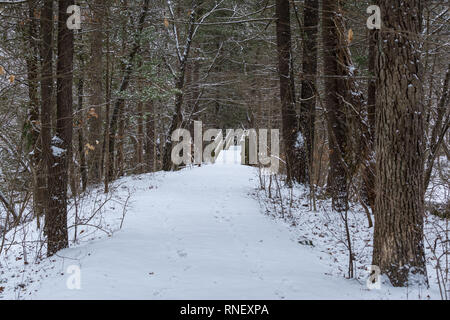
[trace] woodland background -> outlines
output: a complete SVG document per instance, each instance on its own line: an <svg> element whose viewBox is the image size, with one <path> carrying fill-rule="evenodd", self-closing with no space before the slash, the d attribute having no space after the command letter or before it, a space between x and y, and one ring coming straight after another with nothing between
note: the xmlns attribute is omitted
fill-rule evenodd
<svg viewBox="0 0 450 320"><path fill-rule="evenodd" d="M148 0L139 1L103 0L77 1L82 13L81 29L73 32L66 27L66 9L74 1L30 0L0 2L0 235L36 218L39 229L45 230L48 256L67 246L67 205L92 188L102 187L108 194L110 183L122 176L175 169L170 160L170 134L177 128L193 129L193 121L202 121L205 128L282 129L282 179L289 186L298 183L308 187L312 210L317 198L332 198L335 212L346 213L349 203L359 203L365 210L370 225L376 223L374 260L396 285L405 285L408 275L396 263L423 269L423 229L421 220L426 211L447 220L449 213L448 189L449 133L450 113L448 108L449 58L449 9L447 1L396 1L180 0L176 1ZM381 5L383 30L369 30L366 26L368 6ZM393 252L383 249L393 243L392 234L403 238ZM400 216L401 224L390 221Z"/></svg>

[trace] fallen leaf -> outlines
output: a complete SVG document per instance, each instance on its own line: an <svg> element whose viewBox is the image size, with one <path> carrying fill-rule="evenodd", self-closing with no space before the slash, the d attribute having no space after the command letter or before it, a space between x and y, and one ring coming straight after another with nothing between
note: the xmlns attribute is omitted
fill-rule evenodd
<svg viewBox="0 0 450 320"><path fill-rule="evenodd" d="M95 110L95 108L90 108L88 112L88 119L92 118L93 117L97 118L98 120L98 115Z"/></svg>
<svg viewBox="0 0 450 320"><path fill-rule="evenodd" d="M95 147L88 143L86 143L85 148L85 154L88 155L89 153L89 151L91 151L95 150Z"/></svg>
<svg viewBox="0 0 450 320"><path fill-rule="evenodd" d="M354 34L352 29L349 29L348 34L348 41L350 44L353 40Z"/></svg>

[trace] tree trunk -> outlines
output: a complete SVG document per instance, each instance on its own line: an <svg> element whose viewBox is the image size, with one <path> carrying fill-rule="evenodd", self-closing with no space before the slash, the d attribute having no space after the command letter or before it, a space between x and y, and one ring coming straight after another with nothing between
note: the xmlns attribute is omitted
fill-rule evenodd
<svg viewBox="0 0 450 320"><path fill-rule="evenodd" d="M308 183L312 177L313 165L314 141L315 123L316 93L317 57L318 47L317 49L318 40L317 42L319 19L319 0L305 0L304 8L303 55L301 90L300 119L301 123L301 129L304 139L304 143L300 146L300 155L303 156L300 163L299 177L300 183Z"/></svg>
<svg viewBox="0 0 450 320"><path fill-rule="evenodd" d="M183 119L182 115L183 95L185 75L185 64L183 63L180 74L176 82L176 86L177 92L175 95L175 113L173 116L168 134L167 140L164 151L163 164L163 171L170 171L172 168L171 154L172 148L171 134L178 128L181 126Z"/></svg>
<svg viewBox="0 0 450 320"><path fill-rule="evenodd" d="M50 209L49 207L50 195L48 187L49 173L51 165L51 131L52 127L51 120L51 115L53 107L52 101L53 83L53 47L52 43L53 35L53 0L45 0L42 8L41 17L41 34L42 38L40 51L41 61L41 112L40 116L41 122L41 136L42 154L41 152L44 177L44 185L43 185L45 213L45 220L47 224ZM47 225L44 228L45 233L47 233Z"/></svg>
<svg viewBox="0 0 450 320"><path fill-rule="evenodd" d="M155 125L156 125L153 108L154 106L152 101L146 103L145 126L146 130L145 141L145 160L147 167L147 172L152 172L156 171L156 149L155 140L156 136L155 131Z"/></svg>
<svg viewBox="0 0 450 320"><path fill-rule="evenodd" d="M109 193L110 172L110 121L111 94L111 86L112 72L110 66L110 36L109 31L106 35L106 64L105 87L105 95L106 103L105 118L104 137L102 151L103 152L102 159L102 167L104 174L104 192ZM109 18L109 10L106 8L108 16Z"/></svg>
<svg viewBox="0 0 450 320"><path fill-rule="evenodd" d="M138 105L138 111L137 109L138 116L137 123L138 121L137 132L137 148L136 152L137 156L137 173L142 173L143 171L144 162L143 158L144 144L144 123L143 102L139 100Z"/></svg>
<svg viewBox="0 0 450 320"><path fill-rule="evenodd" d="M365 205L370 206L373 212L375 204L375 137L376 123L375 119L376 105L376 83L375 74L376 52L377 41L379 30L368 30L369 38L369 61L368 66L369 70L368 91L367 112L368 126L368 130L367 132L368 136L366 140L368 152L368 157L364 163L363 176L363 188L362 192L363 196L362 202L363 201Z"/></svg>
<svg viewBox="0 0 450 320"><path fill-rule="evenodd" d="M327 116L329 135L330 163L328 184L327 188L331 194L332 198L333 209L339 212L347 211L348 195L347 171L344 160L344 150L346 150L346 136L347 132L345 111L342 107L339 97L342 89L338 80L340 75L338 61L339 36L336 23L336 16L339 6L339 2L334 0L323 0L322 17L322 30L324 57L325 93L325 101Z"/></svg>
<svg viewBox="0 0 450 320"><path fill-rule="evenodd" d="M28 146L28 150L32 149L33 153L31 157L31 161L33 168L33 191L34 213L37 218L39 227L39 219L44 214L45 204L45 193L46 183L45 176L42 169L43 164L42 161L41 147L39 117L40 119L38 84L38 60L39 50L36 39L38 38L38 27L36 22L35 11L38 9L36 1L29 1L29 19L26 32L28 41L29 49L26 60L27 64L28 84L29 106L28 118L26 122L27 141Z"/></svg>
<svg viewBox="0 0 450 320"><path fill-rule="evenodd" d="M296 179L295 166L298 166L296 151L296 143L298 128L295 109L295 98L293 94L295 90L293 86L292 71L291 33L290 18L290 5L288 0L276 0L276 17L277 21L276 26L277 48L278 54L278 69L280 80L280 93L282 117L282 134L284 142L286 159L287 182L290 183Z"/></svg>
<svg viewBox="0 0 450 320"><path fill-rule="evenodd" d="M49 205L50 209L46 223L48 242L47 255L51 256L61 249L68 247L67 212L67 198L69 162L72 155L72 132L73 128L72 111L73 96L72 98L74 44L73 31L67 28L66 22L69 16L66 12L67 8L73 4L73 0L60 0L58 3L58 38L57 83L57 118L56 135L52 140L52 164L49 171L49 183L50 201Z"/></svg>
<svg viewBox="0 0 450 320"><path fill-rule="evenodd" d="M82 188L82 192L86 191L88 180L88 166L86 160L86 152L92 152L87 146L85 150L84 125L83 103L84 87L84 63L83 54L80 54L80 66L81 70L80 75L78 81L77 93L78 97L78 104L77 108L78 110L77 115L77 119L78 143L78 151L80 159L80 169ZM80 31L79 35L82 40L82 33Z"/></svg>
<svg viewBox="0 0 450 320"><path fill-rule="evenodd" d="M376 157L376 190L373 264L379 266L382 272L387 275L394 286L402 286L411 285L414 279L427 283L423 237L424 199L424 183L423 179L424 165L424 113L422 99L423 93L421 80L420 51L419 35L421 31L420 16L420 0L412 0L405 2L386 0L380 0L379 4L383 15L383 29L380 34L376 59L377 89L376 114Z"/></svg>
<svg viewBox="0 0 450 320"><path fill-rule="evenodd" d="M90 46L91 48L89 70L89 103L90 109L88 115L88 119L89 133L88 142L94 149L89 151L88 166L89 164L89 182L96 184L101 181L101 161L102 151L100 142L102 133L102 110L104 102L104 94L102 82L103 78L103 31L104 1L96 0L91 4L92 14L92 23L91 25L93 29L90 35Z"/></svg>
<svg viewBox="0 0 450 320"><path fill-rule="evenodd" d="M125 155L124 151L125 133L125 102L123 99L123 105L119 114L119 122L117 138L117 163L116 165L117 177L121 177L124 175Z"/></svg>
<svg viewBox="0 0 450 320"><path fill-rule="evenodd" d="M171 125L168 134L166 143L164 148L163 161L163 171L169 171L173 168L171 158L172 146L171 135L176 129L180 128L183 121L182 111L184 95L184 90L186 69L189 55L191 48L195 28L196 10L196 6L194 6L190 12L190 19L184 53L179 58L179 66L177 76L175 80L175 88L177 89L177 93L175 95L175 113L172 118Z"/></svg>
<svg viewBox="0 0 450 320"><path fill-rule="evenodd" d="M428 154L426 162L426 167L424 175L424 193L428 187L436 158L438 154L440 147L445 139L445 136L449 128L450 124L450 114L448 109L447 102L449 95L450 71L450 64L449 64L444 82L443 87L442 95L438 103L437 110L437 115L435 123L432 129L430 140L428 148Z"/></svg>

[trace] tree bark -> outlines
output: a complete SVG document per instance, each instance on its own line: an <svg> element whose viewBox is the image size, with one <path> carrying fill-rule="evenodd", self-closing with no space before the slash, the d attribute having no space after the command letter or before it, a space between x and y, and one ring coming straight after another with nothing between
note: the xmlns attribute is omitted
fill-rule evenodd
<svg viewBox="0 0 450 320"><path fill-rule="evenodd" d="M368 30L369 39L368 42L369 52L369 60L368 67L369 71L368 90L367 112L368 126L367 137L366 141L368 152L368 156L364 163L363 176L363 189L362 191L363 197L362 201L374 211L375 201L375 138L376 122L375 118L376 108L376 81L375 74L376 50L379 30ZM377 4L376 0L374 4Z"/></svg>
<svg viewBox="0 0 450 320"><path fill-rule="evenodd" d="M184 53L179 58L179 68L175 82L175 87L177 91L175 95L175 112L172 118L171 125L168 134L166 143L164 148L163 161L163 171L170 171L173 167L171 159L172 146L171 135L175 130L181 127L183 121L182 108L183 107L184 95L185 78L187 63L191 47L194 34L195 27L194 23L196 18L196 6L194 6L191 11L190 15L190 19Z"/></svg>
<svg viewBox="0 0 450 320"><path fill-rule="evenodd" d="M104 192L109 193L110 172L110 141L110 114L111 102L112 72L110 66L110 34L111 33L107 32L106 37L106 64L105 87L105 97L106 103L105 118L104 135L102 151L102 163L101 167L104 173ZM109 17L109 9L106 9L107 13Z"/></svg>
<svg viewBox="0 0 450 320"><path fill-rule="evenodd" d="M88 180L88 165L86 161L86 155L85 151L90 152L89 148L85 149L84 126L83 104L84 86L85 79L84 78L85 65L83 55L81 52L79 59L80 67L81 71L79 76L77 89L78 103L77 110L78 108L77 116L77 120L78 142L78 151L80 159L80 171L82 187L82 192L86 191ZM82 34L80 31L79 36L82 41Z"/></svg>
<svg viewBox="0 0 450 320"><path fill-rule="evenodd" d="M319 0L305 0L304 8L303 55L301 91L300 116L301 129L304 139L304 144L300 146L302 158L299 164L301 167L299 171L299 182L306 184L310 182L313 169L314 137L315 127L316 87L318 40L317 42L319 19Z"/></svg>
<svg viewBox="0 0 450 320"><path fill-rule="evenodd" d="M323 0L322 13L322 32L324 56L325 94L325 99L329 136L330 163L328 183L327 187L332 197L332 206L335 211L342 212L347 210L348 202L348 194L347 171L344 159L344 150L346 150L346 136L347 132L345 111L342 107L339 97L342 89L338 79L340 75L338 61L339 36L336 23L336 16L339 6L339 1L331 0Z"/></svg>
<svg viewBox="0 0 450 320"><path fill-rule="evenodd" d="M376 161L376 190L373 264L379 266L382 272L387 275L394 286L404 286L411 285L414 279L427 283L423 237L424 199L424 111L422 99L423 93L421 80L420 49L421 15L420 0L411 0L407 2L380 0L379 4L382 12L383 29L380 33L376 60L377 88L376 115Z"/></svg>
<svg viewBox="0 0 450 320"><path fill-rule="evenodd" d="M57 115L56 136L52 138L52 164L49 171L49 185L50 200L49 204L50 210L47 217L46 223L48 242L47 252L48 256L52 256L58 251L69 246L68 245L67 214L67 199L69 162L72 155L72 133L73 129L72 110L73 99L72 95L73 75L73 68L74 42L73 30L68 29L66 23L69 16L66 12L67 8L73 4L73 0L60 0L58 3L58 35L57 39L58 43L57 78Z"/></svg>
<svg viewBox="0 0 450 320"><path fill-rule="evenodd" d="M52 41L53 37L53 0L45 0L41 12L41 45L40 49L41 63L41 112L40 116L41 124L41 131L42 159L44 178L44 183L43 187L44 197L45 217L46 225L49 216L50 194L49 189L47 188L49 180L49 173L51 165L51 132L52 126L51 121L51 117L53 106L52 98L53 92L53 45ZM47 224L44 229L47 234Z"/></svg>
<svg viewBox="0 0 450 320"><path fill-rule="evenodd" d="M156 147L155 140L156 136L155 131L156 124L154 114L154 105L153 101L146 102L145 125L146 132L145 137L145 160L147 167L147 172L152 172L156 171Z"/></svg>
<svg viewBox="0 0 450 320"><path fill-rule="evenodd" d="M125 155L124 151L125 135L125 102L124 100L122 101L123 105L121 106L121 110L119 113L119 121L117 139L117 154L116 161L117 159L116 168L116 177L121 177L124 175Z"/></svg>
<svg viewBox="0 0 450 320"><path fill-rule="evenodd" d="M93 30L90 35L90 46L89 83L89 103L90 109L88 115L88 121L89 133L88 142L94 149L89 151L88 163L89 171L89 182L96 184L100 182L102 177L101 162L102 151L100 142L102 134L102 108L104 103L103 78L103 31L104 1L100 0L96 0L91 4L92 14L92 25Z"/></svg>
<svg viewBox="0 0 450 320"><path fill-rule="evenodd" d="M443 87L442 95L439 101L437 108L437 116L436 121L432 129L429 146L428 147L428 155L426 163L426 167L424 177L424 193L428 187L433 169L435 160L438 153L440 147L445 139L445 136L449 128L450 124L450 113L448 109L448 106L446 107L449 95L450 71L450 65L449 63L444 82Z"/></svg>
<svg viewBox="0 0 450 320"><path fill-rule="evenodd" d="M297 161L296 146L298 127L295 108L294 84L292 76L292 66L291 37L290 14L290 5L288 0L276 0L276 30L278 61L278 69L280 80L280 93L282 117L282 134L284 142L286 161L286 165L287 181L289 184L296 179L296 170L295 166L299 165Z"/></svg>
<svg viewBox="0 0 450 320"><path fill-rule="evenodd" d="M29 19L26 32L29 50L26 57L28 81L29 111L25 129L29 138L27 140L28 148L33 150L31 161L33 168L33 191L34 213L37 218L38 224L40 227L39 218L43 216L45 208L45 193L46 183L45 176L42 169L42 149L40 135L40 112L39 107L40 105L38 87L39 87L38 74L38 64L39 48L36 40L38 37L38 27L35 15L37 11L38 5L36 1L29 1L28 8L28 17Z"/></svg>
<svg viewBox="0 0 450 320"><path fill-rule="evenodd" d="M138 105L138 111L137 109L138 116L137 120L138 124L137 129L137 144L136 148L137 148L136 152L137 158L137 173L142 173L143 171L144 159L143 160L144 144L144 121L143 102L139 100Z"/></svg>
<svg viewBox="0 0 450 320"><path fill-rule="evenodd" d="M180 74L176 82L176 86L177 92L175 95L175 113L173 116L168 134L167 140L164 151L163 164L163 171L170 171L172 168L171 154L172 148L171 134L178 128L181 126L183 120L182 113L183 100L184 96L183 95L185 75L185 63L183 63L180 69Z"/></svg>

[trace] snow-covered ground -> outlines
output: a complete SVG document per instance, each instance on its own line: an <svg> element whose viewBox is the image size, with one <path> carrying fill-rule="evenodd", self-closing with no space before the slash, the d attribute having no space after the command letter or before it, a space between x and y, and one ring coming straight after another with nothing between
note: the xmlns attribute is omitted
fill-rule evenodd
<svg viewBox="0 0 450 320"><path fill-rule="evenodd" d="M11 240L10 234L8 251L0 256L0 285L3 289L0 298L7 299L235 299L414 299L440 298L435 286L430 290L417 288L399 289L383 284L381 290L369 290L360 270L358 280L347 280L338 272L329 272L340 265L330 263L333 255L322 254L326 246L305 235L304 239L311 239L315 246L305 245L298 229L267 215L261 202L266 200L256 196L259 183L256 169L239 165L239 148L222 153L217 164L188 168L177 172L149 174L125 178L116 183L117 200L112 199L102 207L101 196L96 201L102 212L88 222L89 226L78 226L78 240L70 248L59 252L57 256L35 262L30 256L38 256L33 250L24 257L25 246L21 239ZM70 290L66 284L78 266L80 271L81 289ZM24 239L33 239L35 226L31 223L27 232L20 233ZM124 219L122 207L128 198L128 210Z"/></svg>

